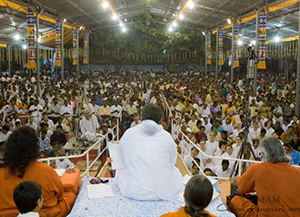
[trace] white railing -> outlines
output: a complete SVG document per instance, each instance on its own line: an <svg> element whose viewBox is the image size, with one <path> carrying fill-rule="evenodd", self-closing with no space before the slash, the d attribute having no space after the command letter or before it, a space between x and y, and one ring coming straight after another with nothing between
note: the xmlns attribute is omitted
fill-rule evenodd
<svg viewBox="0 0 300 217"><path fill-rule="evenodd" d="M171 133L173 136L174 132L173 123L174 118L172 113L171 108L170 108L166 98L165 97L163 93L160 93L161 97L162 98L165 105L166 113L166 119L168 119L169 117L171 124L172 122L171 127Z"/></svg>
<svg viewBox="0 0 300 217"><path fill-rule="evenodd" d="M238 168L238 174L240 177L241 173L241 169L242 167L240 165L241 162L254 163L262 163L259 161L250 160L235 158L229 158L218 156L214 156L208 155L204 152L194 143L193 143L180 129L178 134L181 133L183 137L182 138L183 141L186 138L190 144L192 144L199 152L200 153L205 157L211 159L228 160L238 162L239 167ZM195 161L196 160L192 159L193 161L197 166L202 174L204 174L204 173L200 167ZM223 179L227 179L229 178L221 177L216 177L215 178ZM189 153L189 152L184 146L183 148L187 151L185 152ZM179 140L178 136L176 136L178 140ZM189 156L192 158L190 155Z"/></svg>
<svg viewBox="0 0 300 217"><path fill-rule="evenodd" d="M111 133L112 135L112 139L117 138L117 141L119 141L119 120L122 119L122 112L126 105L127 105L128 101L131 97L133 95L132 88L129 95L129 96L126 100L120 111L118 115L117 121L117 125L111 129L111 131L104 135L95 143L84 152L82 154L78 155L65 156L59 157L55 157L38 159L38 161L43 162L45 162L46 161L48 165L50 165L50 161L65 159L79 158L82 157L86 156L86 163L87 167L84 173L80 175L82 177L86 175L89 176L89 171L92 166L94 166L94 165L103 153L107 150L108 146L108 134ZM89 160L90 156L89 152L96 147L97 146L100 153L97 156L94 160L94 161L90 163ZM104 147L101 151L101 143L105 141L103 140L106 140L106 147ZM116 127L116 133L117 135L114 134L115 130Z"/></svg>
<svg viewBox="0 0 300 217"><path fill-rule="evenodd" d="M182 140L185 138L189 141L189 143L193 145L199 152L200 153L204 156L210 159L214 159L227 160L238 162L238 176L242 175L241 174L241 168L242 168L240 164L244 162L249 163L262 163L262 161L249 160L236 158L229 158L218 156L214 156L208 155L204 152L197 146L180 130L178 134L181 133L183 137ZM195 164L196 164L202 174L204 174L204 173L200 167L194 159L189 155L192 159L194 163ZM216 177L214 178L223 179L228 179L230 178L220 177ZM298 168L300 168L300 166L296 165L291 165ZM188 154L188 150L184 147L183 147L187 152ZM181 140L176 136L179 141Z"/></svg>
<svg viewBox="0 0 300 217"><path fill-rule="evenodd" d="M228 160L237 162L238 170L238 176L241 176L241 170L242 168L241 163L263 163L260 161L250 160L235 158L229 158L218 156L214 156L208 155L204 152L194 143L179 129L179 131L176 136L174 133L174 129L173 116L171 112L171 110L165 97L162 93L161 95L161 99L162 97L164 104L165 102L166 115L169 111L169 116L171 123L171 134L173 139L176 140L176 139L180 142L186 138L190 144L194 147L205 157L211 159ZM198 167L200 172L204 175L205 175L203 171L196 161L189 155L189 157L191 157L194 164ZM214 177L213 178L224 179L228 179L230 178L222 177ZM178 136L181 132L182 138L183 139L178 138ZM182 147L185 149L186 153L190 153L189 152L186 148L187 147ZM292 165L295 167L300 168L300 166L296 165ZM235 166L234 169L236 168Z"/></svg>
<svg viewBox="0 0 300 217"><path fill-rule="evenodd" d="M96 162L99 158L104 152L107 148L107 146L102 150L91 164L89 163L89 159L90 153L88 153L98 145L98 150L101 150L101 141L102 143L105 139L106 141L106 145L108 140L108 134L110 133L107 133L100 139L90 147L89 147L86 151L79 155L74 155L58 157L54 157L38 159L38 161L43 162L45 162L46 161L48 165L50 165L50 161L65 159L79 158L82 157L86 156L86 163L87 167L86 171L80 176L85 176L86 173L88 177L89 175L89 170ZM113 131L116 126L115 126L112 131Z"/></svg>

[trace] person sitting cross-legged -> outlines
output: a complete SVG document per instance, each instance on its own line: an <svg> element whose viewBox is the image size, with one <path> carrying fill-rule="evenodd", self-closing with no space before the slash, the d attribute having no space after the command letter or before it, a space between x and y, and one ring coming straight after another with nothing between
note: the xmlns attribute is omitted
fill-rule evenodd
<svg viewBox="0 0 300 217"><path fill-rule="evenodd" d="M96 142L98 137L101 137L100 131L100 127L96 116L94 115L90 115L89 109L88 111L87 109L83 111L84 118L80 121L80 129L82 134L81 137L77 138L77 139L81 141L85 141Z"/></svg>
<svg viewBox="0 0 300 217"><path fill-rule="evenodd" d="M179 171L175 166L177 158L177 146L172 137L168 132L166 132L160 124L163 116L161 109L156 104L149 104L144 107L142 116L143 120L141 124L127 130L122 137L119 144L119 157L118 161L119 167L116 174L115 182L119 188L122 194L130 198L138 200L168 200L175 199L183 189L182 176Z"/></svg>

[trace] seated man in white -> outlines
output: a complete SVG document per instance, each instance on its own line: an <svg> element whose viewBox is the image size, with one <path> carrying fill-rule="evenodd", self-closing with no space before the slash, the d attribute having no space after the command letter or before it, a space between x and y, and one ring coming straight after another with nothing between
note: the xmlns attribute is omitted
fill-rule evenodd
<svg viewBox="0 0 300 217"><path fill-rule="evenodd" d="M130 198L138 200L170 200L176 198L183 189L182 176L179 171L175 166L177 155L177 151L176 144L169 133L159 124L162 117L162 112L158 106L153 104L149 104L144 107L142 118L143 120L141 124L127 130L120 141L119 148L119 157L118 161L119 167L116 173L116 182L122 194Z"/></svg>
<svg viewBox="0 0 300 217"><path fill-rule="evenodd" d="M81 134L82 134L80 138L77 139L83 141L88 141L95 142L98 140L97 137L101 137L100 131L100 127L97 119L95 115L90 115L90 113L88 109L87 109L83 111L84 118L81 120L80 121L80 126Z"/></svg>

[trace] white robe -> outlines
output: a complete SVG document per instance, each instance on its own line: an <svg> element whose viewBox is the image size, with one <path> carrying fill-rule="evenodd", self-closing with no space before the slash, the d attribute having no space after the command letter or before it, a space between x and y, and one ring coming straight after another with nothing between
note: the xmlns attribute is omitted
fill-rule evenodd
<svg viewBox="0 0 300 217"><path fill-rule="evenodd" d="M88 141L95 142L99 139L96 138L101 136L101 134L96 133L96 129L99 128L100 128L98 121L95 115L92 115L90 119L88 120L85 118L83 118L80 122L80 129L82 134L81 136L82 138L86 138Z"/></svg>
<svg viewBox="0 0 300 217"><path fill-rule="evenodd" d="M163 129L161 125L156 124L154 121L148 120L144 120L142 123L133 128L128 129L120 140L119 148L119 157L118 161L119 167L116 173L116 182L122 194L130 198L138 200L170 200L176 198L183 189L182 176L178 169L175 166L177 158L177 151L176 144L169 133Z"/></svg>

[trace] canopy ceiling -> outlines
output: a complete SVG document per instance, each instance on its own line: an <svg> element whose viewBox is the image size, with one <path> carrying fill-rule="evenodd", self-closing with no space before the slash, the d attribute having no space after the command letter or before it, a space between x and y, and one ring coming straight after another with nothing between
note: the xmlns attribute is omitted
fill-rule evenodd
<svg viewBox="0 0 300 217"><path fill-rule="evenodd" d="M55 19L62 19L66 18L69 25L76 23L83 26L92 31L99 31L108 28L117 26L119 24L112 19L112 14L109 9L105 9L101 6L102 0L14 0L8 1L4 0L0 0L0 41L10 41L13 35L17 32L26 37L26 14L15 8L9 7L4 7L2 3L12 2L27 8L29 6L35 10L38 5L43 15ZM185 28L213 30L218 26L226 25L227 18L242 18L254 14L257 7L261 7L266 5L271 6L284 2L284 0L194 0L195 6L193 9L187 9L184 13L184 19L179 21L176 30L180 31L180 28ZM138 22L146 22L147 5L151 6L150 12L151 18L151 22L161 23L167 25L171 23L188 0L108 0L108 2L118 15L122 21L128 25ZM268 34L269 39L278 33L282 37L294 36L298 34L298 3L268 14ZM248 40L255 37L255 18L253 20L240 24L240 34ZM54 30L55 24L44 20L40 20L40 32L43 33ZM231 37L231 29L224 29L225 36Z"/></svg>

